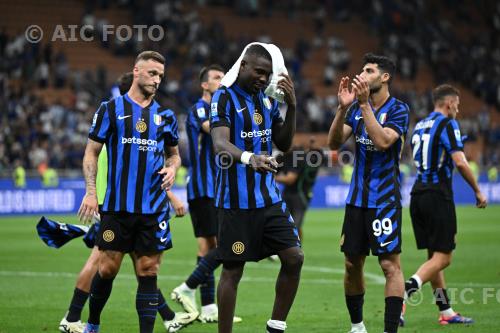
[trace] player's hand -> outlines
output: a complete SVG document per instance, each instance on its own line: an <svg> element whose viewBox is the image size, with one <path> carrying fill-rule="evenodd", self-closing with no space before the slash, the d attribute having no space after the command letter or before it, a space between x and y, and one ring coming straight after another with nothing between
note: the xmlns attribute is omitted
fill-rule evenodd
<svg viewBox="0 0 500 333"><path fill-rule="evenodd" d="M476 199L476 207L479 208L486 208L487 204L487 200L485 195L480 191L479 191L475 193Z"/></svg>
<svg viewBox="0 0 500 333"><path fill-rule="evenodd" d="M278 163L274 157L267 155L259 155L255 154L251 156L250 161L250 165L255 171L264 173L266 172L270 172L277 173Z"/></svg>
<svg viewBox="0 0 500 333"><path fill-rule="evenodd" d="M363 104L368 103L369 93L370 95L370 90L368 82L362 77L359 75L355 75L357 76L353 79L352 88L357 97L360 104Z"/></svg>
<svg viewBox="0 0 500 333"><path fill-rule="evenodd" d="M92 220L94 215L99 213L98 212L98 204L97 195L95 194L90 194L86 193L83 199L80 207L78 212L78 216L81 223L85 224L89 224Z"/></svg>
<svg viewBox="0 0 500 333"><path fill-rule="evenodd" d="M338 102L341 109L341 110L346 111L349 106L353 103L355 96L355 95L354 91L350 91L349 88L349 77L345 76L347 77L342 77L342 78L339 85L338 96Z"/></svg>
<svg viewBox="0 0 500 333"><path fill-rule="evenodd" d="M296 98L295 94L293 81L291 79L287 74L282 73L279 75L283 78L278 81L277 87L283 90L285 94L284 99L287 105L291 106L295 106L296 104Z"/></svg>
<svg viewBox="0 0 500 333"><path fill-rule="evenodd" d="M181 200L180 200L176 197L171 197L170 199L172 206L174 209L177 218L178 217L182 217L187 214L185 213L187 212L186 208Z"/></svg>
<svg viewBox="0 0 500 333"><path fill-rule="evenodd" d="M163 167L159 172L160 175L163 175L162 180L161 188L166 191L170 190L173 185L175 180L176 170L174 167Z"/></svg>

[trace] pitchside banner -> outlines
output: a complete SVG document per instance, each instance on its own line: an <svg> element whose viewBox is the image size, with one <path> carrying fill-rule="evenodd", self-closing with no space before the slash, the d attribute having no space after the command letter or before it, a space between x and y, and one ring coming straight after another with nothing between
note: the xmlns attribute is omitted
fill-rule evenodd
<svg viewBox="0 0 500 333"><path fill-rule="evenodd" d="M11 179L0 179L0 215L33 215L60 214L76 214L85 192L84 179L60 179L58 188L44 188L38 179L28 179L26 188L21 189L15 188ZM335 208L344 207L350 185L341 182L336 175L318 177L314 190L311 208ZM453 179L455 200L456 204L475 204L474 196L472 191L459 175L455 175ZM500 203L500 181L492 183L481 177L480 186L488 199L489 203ZM403 182L402 193L403 205L408 206L411 187L415 179L410 177ZM171 191L186 203L186 193L185 188L175 188Z"/></svg>

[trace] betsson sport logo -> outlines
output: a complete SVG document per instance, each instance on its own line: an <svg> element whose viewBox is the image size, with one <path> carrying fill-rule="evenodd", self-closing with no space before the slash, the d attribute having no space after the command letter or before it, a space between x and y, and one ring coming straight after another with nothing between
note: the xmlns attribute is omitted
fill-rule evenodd
<svg viewBox="0 0 500 333"><path fill-rule="evenodd" d="M378 151L376 147L374 145L372 140L371 139L356 135L355 138L356 143L359 143L366 146L366 150L371 151Z"/></svg>
<svg viewBox="0 0 500 333"><path fill-rule="evenodd" d="M255 130L246 132L241 130L240 134L241 138L245 139L248 138L260 138L261 142L265 143L271 140L272 130L273 129L267 129L263 130Z"/></svg>
<svg viewBox="0 0 500 333"><path fill-rule="evenodd" d="M137 137L128 138L122 137L121 139L121 143L124 144L134 144L138 145L138 150L141 151L151 151L155 152L157 150L157 146L158 144L156 140L135 138Z"/></svg>

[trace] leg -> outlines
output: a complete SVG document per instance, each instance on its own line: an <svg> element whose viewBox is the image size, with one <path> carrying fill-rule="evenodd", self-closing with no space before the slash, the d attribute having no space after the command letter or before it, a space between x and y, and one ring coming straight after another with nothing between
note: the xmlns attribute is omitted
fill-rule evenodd
<svg viewBox="0 0 500 333"><path fill-rule="evenodd" d="M365 288L365 284L363 274L363 269L366 256L364 255L354 255L345 253L345 265L344 286L346 303L350 316L353 331L364 331L363 316L363 309Z"/></svg>
<svg viewBox="0 0 500 333"><path fill-rule="evenodd" d="M302 249L299 247L293 247L277 252L281 262L281 268L276 283L275 289L276 295L271 319L273 320L286 321L287 316L292 305L297 291L300 279L301 270L304 259L304 255Z"/></svg>
<svg viewBox="0 0 500 333"><path fill-rule="evenodd" d="M219 319L218 324L218 329L219 333L228 333L232 332L232 327L235 308L238 285L243 274L244 266L245 262L224 262L217 291L217 298L219 306L218 311L218 315Z"/></svg>
<svg viewBox="0 0 500 333"><path fill-rule="evenodd" d="M202 271L203 281L200 281L200 285L201 303L202 307L215 303L215 280L214 271L220 264L215 257L216 239L214 235L210 237L202 237L198 238L199 249L198 256L199 261L197 269ZM191 289L190 283L189 278L186 283ZM212 251L211 255L208 254Z"/></svg>
<svg viewBox="0 0 500 333"><path fill-rule="evenodd" d="M137 253L136 256L135 266L138 283L138 287L136 297L136 308L138 313L139 319L140 333L152 333L158 309L159 301L157 283L157 277L162 253L153 253L143 254Z"/></svg>
<svg viewBox="0 0 500 333"><path fill-rule="evenodd" d="M108 250L99 250L99 259L98 270L92 281L91 290L89 301L89 317L88 322L89 324L98 325L100 324L100 315L110 295L113 281L119 270L124 254L120 252Z"/></svg>
<svg viewBox="0 0 500 333"><path fill-rule="evenodd" d="M80 272L77 280L72 300L66 317L67 321L72 322L76 322L80 320L83 307L87 301L91 285L92 279L96 273L98 268L99 251L97 247L94 247L91 252L91 253L84 266Z"/></svg>
<svg viewBox="0 0 500 333"><path fill-rule="evenodd" d="M404 280L400 265L400 257L398 253L394 253L392 254L386 254L379 256L379 263L386 279L385 292L385 332L389 333L393 333L397 332L400 317L402 310L404 291Z"/></svg>

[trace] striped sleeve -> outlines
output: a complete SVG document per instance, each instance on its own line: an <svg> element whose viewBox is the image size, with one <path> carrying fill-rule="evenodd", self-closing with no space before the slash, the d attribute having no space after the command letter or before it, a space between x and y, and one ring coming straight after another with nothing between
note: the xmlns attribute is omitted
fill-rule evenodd
<svg viewBox="0 0 500 333"><path fill-rule="evenodd" d="M440 139L444 146L448 154L451 154L456 151L463 151L463 144L460 130L457 121L452 118L448 123L445 128L441 133Z"/></svg>
<svg viewBox="0 0 500 333"><path fill-rule="evenodd" d="M344 123L352 128L353 126L353 117L355 112L354 111L356 108L357 104L356 102L352 104L349 107L345 117Z"/></svg>
<svg viewBox="0 0 500 333"><path fill-rule="evenodd" d="M173 111L171 110L167 110L167 111L163 116L165 117L164 138L166 147L167 146L177 146L178 144L179 139L178 132L178 126L177 119Z"/></svg>
<svg viewBox="0 0 500 333"><path fill-rule="evenodd" d="M271 117L273 126L276 123L280 123L284 122L283 118L281 116L279 108L279 104L278 101L274 100L273 101L273 107L271 111Z"/></svg>
<svg viewBox="0 0 500 333"><path fill-rule="evenodd" d="M392 129L397 132L399 136L406 134L408 129L409 123L409 108L407 104L403 103L399 103L387 113L387 119L383 126Z"/></svg>
<svg viewBox="0 0 500 333"><path fill-rule="evenodd" d="M89 138L100 143L104 143L109 135L110 129L111 129L110 124L110 119L108 110L106 102L103 102L95 113L93 119L92 124L89 131Z"/></svg>
<svg viewBox="0 0 500 333"><path fill-rule="evenodd" d="M217 127L222 126L230 127L231 124L230 119L230 108L229 95L225 89L218 89L214 94L211 101L210 114L210 129Z"/></svg>
<svg viewBox="0 0 500 333"><path fill-rule="evenodd" d="M196 103L195 106L196 110L195 111L195 118L197 121L199 125L200 128L205 121L209 120L208 109L207 111L203 103Z"/></svg>

